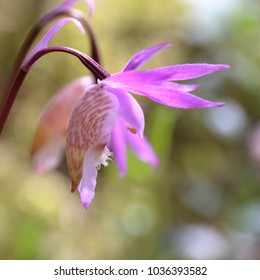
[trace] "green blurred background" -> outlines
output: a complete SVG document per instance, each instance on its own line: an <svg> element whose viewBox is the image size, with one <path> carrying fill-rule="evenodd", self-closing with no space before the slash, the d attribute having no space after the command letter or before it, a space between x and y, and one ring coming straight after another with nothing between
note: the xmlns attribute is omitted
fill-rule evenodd
<svg viewBox="0 0 260 280"><path fill-rule="evenodd" d="M231 69L198 79L202 86L195 92L199 96L226 103L225 107L216 109L182 110L162 106L145 99L138 99L144 107L146 115L146 134L160 158L161 164L159 169L155 171L149 166L141 162L129 151L129 171L125 179L119 179L114 162L99 173L95 199L87 211L83 209L78 194L70 194L69 181L64 162L59 169L41 176L33 173L29 152L37 122L41 112L49 98L62 86L77 77L88 74L87 70L74 58L61 54L52 54L42 59L28 76L15 103L0 141L0 259L260 259L260 108L260 15L259 0L152 0L96 0L96 10L92 21L99 43L104 67L111 73L120 70L132 54L144 48L164 42L172 42L173 46L157 55L146 67L152 67L178 63L193 63L200 62L229 64ZM10 0L0 2L0 82L3 89L10 73L15 57L24 38L35 21L61 1ZM53 44L67 45L88 53L89 45L73 24L67 24L55 37ZM84 4L78 4L79 9L87 11Z"/></svg>

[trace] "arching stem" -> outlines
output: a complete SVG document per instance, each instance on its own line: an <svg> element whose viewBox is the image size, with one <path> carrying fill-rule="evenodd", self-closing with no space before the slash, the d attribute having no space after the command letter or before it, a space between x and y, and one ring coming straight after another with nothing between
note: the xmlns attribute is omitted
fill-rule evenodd
<svg viewBox="0 0 260 280"><path fill-rule="evenodd" d="M89 69L97 79L102 80L109 76L109 73L104 70L101 65L92 58L83 53L72 48L61 46L53 46L55 47L50 47L43 49L39 51L33 56L31 58L26 64L22 65L16 76L12 85L11 85L6 93L6 97L3 103L0 113L0 136L3 129L14 102L19 91L27 74L32 67L40 58L49 53L56 52L62 52L70 54L78 58L82 63L85 66Z"/></svg>

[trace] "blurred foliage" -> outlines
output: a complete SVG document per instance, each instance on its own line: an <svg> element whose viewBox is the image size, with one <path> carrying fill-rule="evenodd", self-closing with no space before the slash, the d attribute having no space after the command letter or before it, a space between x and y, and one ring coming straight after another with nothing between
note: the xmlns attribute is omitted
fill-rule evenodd
<svg viewBox="0 0 260 280"><path fill-rule="evenodd" d="M195 110L180 110L161 106L144 99L139 98L146 111L146 133L161 160L160 168L155 171L140 161L129 151L129 171L125 179L119 179L113 162L99 173L96 197L88 210L84 211L78 195L70 193L65 161L58 170L40 176L33 173L29 156L29 151L39 114L48 100L62 85L79 76L89 74L83 66L73 58L60 54L52 54L42 59L28 76L16 101L0 141L0 259L260 259L260 130L259 126L260 108L260 38L258 34L260 26L260 9L258 1L226 0L219 1L165 0L160 1L140 0L96 0L97 8L92 20L99 41L104 67L112 73L122 68L131 55L141 49L163 42L172 42L174 46L159 54L149 63L149 67L178 63L196 62L223 63L231 65L231 69L198 80L202 86L195 94L213 100L225 101L227 106L217 109ZM3 89L8 78L16 55L28 30L42 14L52 8L58 1L10 0L0 2L0 84ZM88 53L89 47L85 40L74 26L69 24L62 29L52 43L67 45ZM86 9L82 3L79 8Z"/></svg>

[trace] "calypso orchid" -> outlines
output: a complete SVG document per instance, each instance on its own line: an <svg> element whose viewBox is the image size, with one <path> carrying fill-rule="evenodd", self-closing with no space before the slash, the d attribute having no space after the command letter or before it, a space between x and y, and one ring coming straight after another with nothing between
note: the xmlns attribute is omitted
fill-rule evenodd
<svg viewBox="0 0 260 280"><path fill-rule="evenodd" d="M106 72L97 61L78 51L67 47L48 47L48 43L55 33L67 22L72 21L82 30L82 22L74 18L65 18L56 23L46 34L21 66L22 74L27 73L40 57L51 52L65 52L76 56L93 74L95 78L83 77L78 79L69 84L58 92L49 103L43 113L36 130L32 151L35 171L44 172L56 167L60 161L62 153L65 147L68 168L71 179L71 191L79 191L84 208L88 208L94 197L98 171L102 165L107 166L109 159L113 156L118 167L120 178L127 173L127 161L126 150L129 145L141 160L150 164L155 168L159 166L159 159L144 134L145 120L143 110L134 97L134 95L144 96L157 103L171 107L189 109L217 107L224 105L223 103L208 101L190 93L199 86L195 84L181 84L177 82L193 79L230 67L222 64L186 64L172 65L141 71L137 69L145 64L154 54L171 45L167 43L154 46L140 51L132 56L122 71L111 75ZM17 93L21 83L18 75L10 92ZM64 2L70 5L77 0ZM88 1L94 10L92 1ZM92 30L91 35L93 40Z"/></svg>

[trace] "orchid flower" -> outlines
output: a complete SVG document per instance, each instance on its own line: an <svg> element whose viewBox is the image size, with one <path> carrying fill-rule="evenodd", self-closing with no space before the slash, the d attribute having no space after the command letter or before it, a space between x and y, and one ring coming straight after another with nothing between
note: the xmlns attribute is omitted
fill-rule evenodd
<svg viewBox="0 0 260 280"><path fill-rule="evenodd" d="M174 65L147 70L139 71L135 71L136 68L141 66L155 53L165 47L169 46L169 44L163 44L142 51L133 56L127 64L123 71L107 77L97 84L89 88L79 99L72 113L68 127L66 143L66 151L68 167L71 178L71 190L79 190L83 205L86 209L94 198L98 170L102 165L107 166L109 158L113 155L109 150L108 146L112 147L121 176L125 175L126 169L126 164L125 151L127 142L132 147L139 157L145 161L149 162L154 166L158 166L158 160L154 152L143 135L145 121L143 112L140 106L131 93L144 96L158 103L173 107L190 109L215 107L222 106L223 103L209 101L198 97L190 93L191 90L195 89L196 85L182 85L171 81L187 80L199 77L228 67L227 65L193 64Z"/></svg>
<svg viewBox="0 0 260 280"><path fill-rule="evenodd" d="M171 107L189 109L206 108L223 106L223 103L209 101L191 94L198 86L197 84L181 84L177 82L193 79L230 67L222 64L186 64L172 65L141 71L137 69L145 64L155 54L171 44L165 43L142 50L132 56L121 72L111 75L106 72L99 63L95 39L90 25L86 22L81 20L81 14L71 14L70 7L79 0L67 0L56 8L40 21L39 26L44 26L47 21L66 11L67 17L57 22L43 37L28 57L24 57L36 34L33 32L26 44L21 56L21 63L18 58L18 67L11 79L0 113L0 133L1 133L16 96L27 74L38 60L45 55L52 52L64 52L78 58L93 74L95 78L83 77L75 80L63 88L51 100L44 111L37 127L31 152L35 170L39 172L44 172L56 167L60 161L64 148L66 149L66 154L68 169L71 179L71 191L78 189L84 208L88 208L94 197L98 171L102 165L106 166L113 155L118 168L120 177L126 176L127 168L127 161L126 150L128 146L133 149L140 160L148 163L155 168L159 166L159 160L151 145L144 135L145 121L143 110L134 97L134 95L144 96L157 103ZM77 50L68 47L60 46L49 47L49 41L64 24L71 21L76 24L82 33L88 32L90 39L92 51L92 58ZM87 0L90 14L94 12L94 2L91 0Z"/></svg>

